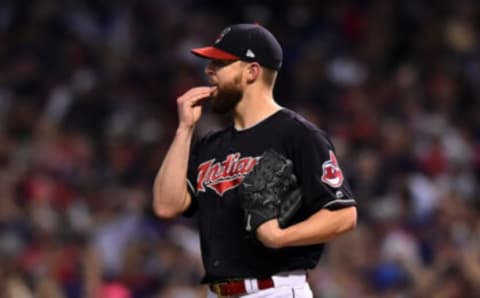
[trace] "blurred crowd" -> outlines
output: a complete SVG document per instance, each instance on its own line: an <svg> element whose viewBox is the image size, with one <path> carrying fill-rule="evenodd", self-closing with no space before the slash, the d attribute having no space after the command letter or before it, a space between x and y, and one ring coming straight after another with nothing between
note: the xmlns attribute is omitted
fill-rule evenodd
<svg viewBox="0 0 480 298"><path fill-rule="evenodd" d="M189 48L210 44L227 24L256 21L270 29L284 46L285 61L277 82L275 98L281 104L304 115L330 134L359 204L359 228L331 243L318 266L308 274L317 298L391 297L480 298L480 5L478 1L377 0L297 1L129 0L1 0L0 5L0 297L13 298L177 298L203 297L206 289L198 284L203 275L195 220L182 218L169 221L157 219L152 212L152 182L176 128L176 97L193 86L207 84L203 72L204 62L190 54ZM208 109L197 128L199 135L223 126L226 120L211 114Z"/></svg>

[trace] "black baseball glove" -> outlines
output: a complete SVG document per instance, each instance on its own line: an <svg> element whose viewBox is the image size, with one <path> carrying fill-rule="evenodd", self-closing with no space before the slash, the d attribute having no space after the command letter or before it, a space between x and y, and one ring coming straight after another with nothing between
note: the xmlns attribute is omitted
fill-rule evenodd
<svg viewBox="0 0 480 298"><path fill-rule="evenodd" d="M245 227L248 232L255 232L258 226L271 219L278 218L279 223L282 228L287 226L289 221L295 214L301 205L302 194L300 189L297 184L297 180L293 172L293 166L292 161L273 150L267 150L262 155L259 161L250 173L246 175L239 187L239 193L242 197L241 205L245 213Z"/></svg>

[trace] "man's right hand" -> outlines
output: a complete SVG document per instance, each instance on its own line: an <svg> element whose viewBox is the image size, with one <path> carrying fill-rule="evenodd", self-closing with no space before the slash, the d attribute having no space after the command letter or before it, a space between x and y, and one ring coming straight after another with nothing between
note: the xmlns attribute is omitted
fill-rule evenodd
<svg viewBox="0 0 480 298"><path fill-rule="evenodd" d="M193 128L200 118L202 111L202 107L201 102L211 96L215 91L217 87L194 87L189 90L179 97L177 99L177 104L179 119L179 128L186 128L190 129Z"/></svg>

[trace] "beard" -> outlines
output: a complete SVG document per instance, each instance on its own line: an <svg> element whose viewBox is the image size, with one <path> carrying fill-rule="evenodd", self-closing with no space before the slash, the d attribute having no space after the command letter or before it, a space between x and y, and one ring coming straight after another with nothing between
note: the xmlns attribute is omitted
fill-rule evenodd
<svg viewBox="0 0 480 298"><path fill-rule="evenodd" d="M243 96L243 91L240 86L241 76L237 76L231 83L225 84L222 86L218 86L216 94L211 97L211 106L213 111L218 114L225 114L229 112L232 112L240 101Z"/></svg>

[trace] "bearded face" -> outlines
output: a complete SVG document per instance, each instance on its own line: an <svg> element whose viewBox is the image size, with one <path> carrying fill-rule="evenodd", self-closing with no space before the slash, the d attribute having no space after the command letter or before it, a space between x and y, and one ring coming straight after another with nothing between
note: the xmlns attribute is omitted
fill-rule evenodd
<svg viewBox="0 0 480 298"><path fill-rule="evenodd" d="M212 95L210 103L214 112L220 114L224 114L233 111L237 105L240 101L243 95L243 91L240 84L241 80L241 74L240 74L234 78L233 81L219 85L218 84L216 93Z"/></svg>

